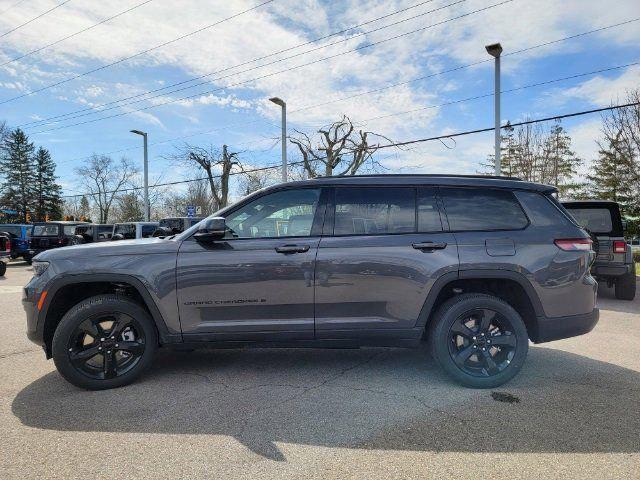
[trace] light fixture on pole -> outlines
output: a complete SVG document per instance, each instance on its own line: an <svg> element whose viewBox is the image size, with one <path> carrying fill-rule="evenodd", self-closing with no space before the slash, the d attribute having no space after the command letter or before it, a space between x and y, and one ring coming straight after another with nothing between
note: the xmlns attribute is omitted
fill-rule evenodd
<svg viewBox="0 0 640 480"><path fill-rule="evenodd" d="M495 69L494 92L495 137L494 141L495 155L495 175L500 176L501 174L500 143L501 134L500 127L500 56L503 50L503 49L500 43L495 43L485 47L488 53L495 58Z"/></svg>
<svg viewBox="0 0 640 480"><path fill-rule="evenodd" d="M281 99L277 97L269 98L269 100L282 108L282 122L281 133L282 137L281 139L282 147L281 145L282 157L282 181L285 182L287 181L287 164L286 141L286 103Z"/></svg>
<svg viewBox="0 0 640 480"><path fill-rule="evenodd" d="M148 137L147 133L139 130L130 130L130 132L139 135L143 136L144 150L144 220L149 222L150 218L150 209L148 189Z"/></svg>

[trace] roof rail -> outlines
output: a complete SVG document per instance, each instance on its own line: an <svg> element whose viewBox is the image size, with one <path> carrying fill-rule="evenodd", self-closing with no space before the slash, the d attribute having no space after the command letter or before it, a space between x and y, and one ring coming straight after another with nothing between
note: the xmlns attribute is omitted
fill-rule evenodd
<svg viewBox="0 0 640 480"><path fill-rule="evenodd" d="M435 177L464 178L493 179L498 179L516 181L523 181L520 177L504 176L469 174L364 174L366 175L340 176L319 176L314 178L321 179L344 178L358 177L365 178L390 176L395 177Z"/></svg>

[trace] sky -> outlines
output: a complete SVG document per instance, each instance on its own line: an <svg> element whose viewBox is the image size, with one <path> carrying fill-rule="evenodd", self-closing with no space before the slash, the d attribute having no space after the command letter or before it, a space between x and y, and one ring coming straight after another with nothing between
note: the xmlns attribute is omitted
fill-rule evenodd
<svg viewBox="0 0 640 480"><path fill-rule="evenodd" d="M92 154L124 155L142 166L142 140L130 132L131 128L149 132L150 180L169 182L194 176L168 158L183 143L220 148L224 143L239 154L247 168L279 164L280 108L267 100L275 95L287 101L289 133L311 132L346 115L359 127L398 142L493 126L493 63L483 46L500 41L503 47L501 84L503 92L501 116L503 123L592 109L623 101L626 90L640 87L640 3L636 0L465 0L343 0L224 0L113 0L105 3L88 0L0 0L0 121L25 130L35 144L50 149L65 195L83 193L75 171ZM388 173L477 173L493 148L492 132L421 144L407 149L382 149L376 157ZM596 156L601 117L597 114L562 121L573 138L575 152L588 163ZM300 160L294 145L288 144L288 161ZM585 35L578 34L622 23L628 23Z"/></svg>

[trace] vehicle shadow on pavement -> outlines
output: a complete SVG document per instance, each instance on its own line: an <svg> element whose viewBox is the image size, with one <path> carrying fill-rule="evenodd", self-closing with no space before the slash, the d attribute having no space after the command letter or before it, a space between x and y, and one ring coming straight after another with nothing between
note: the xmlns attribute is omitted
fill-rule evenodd
<svg viewBox="0 0 640 480"><path fill-rule="evenodd" d="M516 380L494 391L466 389L451 383L437 368L424 349L297 350L273 349L200 351L187 354L169 351L160 353L153 370L137 383L124 388L98 392L81 391L67 383L55 372L45 375L19 392L12 404L12 411L24 425L47 430L230 435L259 455L276 461L286 461L276 442L318 446L394 450L476 452L639 452L640 372L555 349L532 347L527 364Z"/></svg>
<svg viewBox="0 0 640 480"><path fill-rule="evenodd" d="M601 310L608 310L623 313L633 313L637 314L640 313L640 277L637 277L637 293L636 297L633 301L621 300L616 299L614 289L606 287L606 284L599 284L598 291L598 296L597 300L598 306Z"/></svg>

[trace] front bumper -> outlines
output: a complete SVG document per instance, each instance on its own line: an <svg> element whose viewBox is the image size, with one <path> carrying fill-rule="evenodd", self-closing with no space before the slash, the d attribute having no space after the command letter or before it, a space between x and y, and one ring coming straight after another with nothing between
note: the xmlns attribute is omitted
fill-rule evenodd
<svg viewBox="0 0 640 480"><path fill-rule="evenodd" d="M595 326L599 319L599 308L594 308L590 313L563 317L538 317L536 331L532 339L536 343L540 343L582 335L591 331Z"/></svg>

